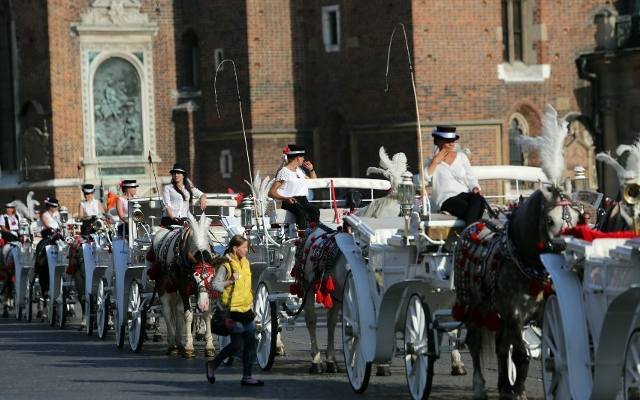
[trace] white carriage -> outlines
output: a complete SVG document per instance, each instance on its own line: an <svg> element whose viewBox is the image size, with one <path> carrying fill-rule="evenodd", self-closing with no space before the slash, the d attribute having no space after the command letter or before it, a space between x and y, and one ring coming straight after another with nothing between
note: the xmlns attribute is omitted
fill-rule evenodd
<svg viewBox="0 0 640 400"><path fill-rule="evenodd" d="M352 215L344 218L354 234L341 233L336 236L336 242L346 259L349 271L344 287L342 310L342 341L347 374L353 390L359 394L365 391L369 381L372 364L389 364L396 355L396 340L401 337L404 343L402 352L410 395L414 399L428 399L432 385L434 361L439 358L443 334L462 326L451 318L451 308L455 300L453 273L453 252L457 235L465 226L464 222L448 215L427 212L421 215L412 210L413 187L407 178L398 190L405 217L379 219L361 218ZM534 186L547 180L539 168L498 166L500 167L475 167L475 173L480 180L506 180L495 187L508 200L513 200L534 190ZM528 183L523 186L518 181Z"/></svg>
<svg viewBox="0 0 640 400"><path fill-rule="evenodd" d="M640 239L596 239L591 243L573 238L567 241L567 248L563 255L544 254L542 260L552 279L555 292L546 301L544 312L542 351L542 364L545 399L640 399Z"/></svg>
<svg viewBox="0 0 640 400"><path fill-rule="evenodd" d="M35 250L35 244L29 230L29 226L27 221L23 221L21 225L21 235L30 239L12 245L9 256L13 261L16 281L15 282L14 297L15 317L19 320L23 319L29 322L32 320L32 305L34 298L34 287L29 281L29 277L34 264Z"/></svg>
<svg viewBox="0 0 640 400"><path fill-rule="evenodd" d="M297 236L293 215L283 210L273 210L272 217L256 214L252 206L253 200L249 199L245 203L248 207L242 209L242 221L235 218L227 218L223 219L229 235L243 233L250 239L251 250L248 256L251 260L255 298L257 349L257 361L262 370L268 370L272 367L276 351L277 336L283 325L287 329L293 329L301 306L301 299L290 294L290 287L295 281L290 274L295 262L295 243ZM320 206L320 222L332 228L338 227L337 221L342 219L343 212L347 210L343 196L350 191L360 191L363 205L367 204L375 198L381 197L391 188L388 180L353 178L319 178L308 180L308 186L314 195L311 201Z"/></svg>

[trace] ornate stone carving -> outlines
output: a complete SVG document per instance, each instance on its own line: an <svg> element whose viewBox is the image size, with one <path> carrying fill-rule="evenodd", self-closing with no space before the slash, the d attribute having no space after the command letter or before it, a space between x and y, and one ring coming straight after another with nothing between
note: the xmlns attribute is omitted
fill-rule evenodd
<svg viewBox="0 0 640 400"><path fill-rule="evenodd" d="M87 11L82 14L81 19L81 26L93 25L93 26L116 25L149 25L150 23L147 15L140 12L141 4L139 0L95 0L91 5Z"/></svg>

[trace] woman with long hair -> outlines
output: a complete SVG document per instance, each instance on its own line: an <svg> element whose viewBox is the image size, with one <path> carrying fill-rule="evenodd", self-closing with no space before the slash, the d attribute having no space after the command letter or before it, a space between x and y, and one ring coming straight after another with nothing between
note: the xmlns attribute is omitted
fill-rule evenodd
<svg viewBox="0 0 640 400"><path fill-rule="evenodd" d="M319 218L319 210L308 201L307 195L309 191L306 179L317 177L313 164L309 160L305 160L305 151L304 147L296 145L289 145L283 151L286 160L284 165L278 172L274 182L269 191L269 197L282 201L282 208L294 214L298 229L306 229L309 222L318 222Z"/></svg>
<svg viewBox="0 0 640 400"><path fill-rule="evenodd" d="M263 386L264 382L252 377L252 368L256 358L255 317L253 310L252 275L249 261L246 257L249 249L247 239L240 235L235 235L230 240L225 253L228 261L218 269L212 285L220 293L219 300L219 306L228 307L234 326L230 334L231 342L221 350L214 359L206 363L206 377L211 384L215 383L215 369L225 360L242 350L243 374L240 385L247 386Z"/></svg>
<svg viewBox="0 0 640 400"><path fill-rule="evenodd" d="M199 198L199 202L200 208L204 211L207 206L207 199L205 194L193 185L189 179L186 170L176 163L170 171L172 177L171 184L165 186L163 193L164 210L161 222L162 226L167 227L174 225L182 225L183 221L189 217L189 209L194 198Z"/></svg>
<svg viewBox="0 0 640 400"><path fill-rule="evenodd" d="M433 193L437 208L464 220L469 225L481 219L487 202L481 194L481 189L477 180L472 171L468 157L462 152L456 150L456 143L460 137L456 132L456 128L448 126L437 126L432 133L437 151L435 155L425 163L425 176L432 181Z"/></svg>

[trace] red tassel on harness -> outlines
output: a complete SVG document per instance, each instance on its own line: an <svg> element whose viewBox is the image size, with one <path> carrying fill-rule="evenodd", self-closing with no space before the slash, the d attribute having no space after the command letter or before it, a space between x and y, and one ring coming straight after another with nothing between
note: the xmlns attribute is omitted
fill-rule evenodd
<svg viewBox="0 0 640 400"><path fill-rule="evenodd" d="M325 297L324 295L324 301L322 302L323 306L327 309L331 309L333 307L333 303L332 299L330 295L326 295Z"/></svg>
<svg viewBox="0 0 640 400"><path fill-rule="evenodd" d="M335 283L332 275L331 275L326 279L325 284L326 291L330 293L334 291L335 289Z"/></svg>
<svg viewBox="0 0 640 400"><path fill-rule="evenodd" d="M320 290L317 290L315 294L315 299L316 303L323 304L324 300L324 296Z"/></svg>

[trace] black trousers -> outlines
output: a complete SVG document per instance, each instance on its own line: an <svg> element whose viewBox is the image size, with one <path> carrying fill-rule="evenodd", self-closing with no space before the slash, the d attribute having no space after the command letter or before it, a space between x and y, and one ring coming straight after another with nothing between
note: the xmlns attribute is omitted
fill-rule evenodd
<svg viewBox="0 0 640 400"><path fill-rule="evenodd" d="M317 208L309 202L306 196L297 196L293 198L297 201L294 203L290 203L286 200L282 202L282 208L293 213L295 216L298 229L307 229L309 221L317 223L319 220L319 209Z"/></svg>
<svg viewBox="0 0 640 400"><path fill-rule="evenodd" d="M465 192L449 198L443 203L440 209L449 213L461 219L465 220L467 226L481 219L482 219L483 214L486 202L482 195L469 192Z"/></svg>

